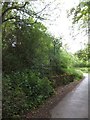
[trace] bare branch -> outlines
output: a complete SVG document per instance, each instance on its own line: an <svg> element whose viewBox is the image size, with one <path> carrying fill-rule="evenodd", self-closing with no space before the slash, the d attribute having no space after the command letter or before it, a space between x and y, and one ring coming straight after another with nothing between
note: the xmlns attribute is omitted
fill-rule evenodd
<svg viewBox="0 0 90 120"><path fill-rule="evenodd" d="M44 11L50 4L51 3L48 4L40 11L34 14L36 15Z"/></svg>
<svg viewBox="0 0 90 120"><path fill-rule="evenodd" d="M26 6L27 3L28 5L28 2L24 2L26 3L22 6L13 6L8 8L2 13L2 17L10 10L14 9L18 10Z"/></svg>
<svg viewBox="0 0 90 120"><path fill-rule="evenodd" d="M16 19L18 17L12 17L8 18L2 21L2 23L3 23L9 20Z"/></svg>

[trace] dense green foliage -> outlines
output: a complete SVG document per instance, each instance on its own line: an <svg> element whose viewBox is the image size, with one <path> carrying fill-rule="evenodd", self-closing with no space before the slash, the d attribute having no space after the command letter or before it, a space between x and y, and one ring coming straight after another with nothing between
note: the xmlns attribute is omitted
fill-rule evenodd
<svg viewBox="0 0 90 120"><path fill-rule="evenodd" d="M10 75L6 75L3 79L3 85L4 83L3 90L3 116L6 112L5 118L6 116L6 118L11 117L15 115L26 114L23 112L25 112L31 109L36 107L40 104L53 93L53 87L51 86L51 82L46 78L42 78L42 79L40 78L39 73L33 73L32 71L26 70L23 72L18 72Z"/></svg>
<svg viewBox="0 0 90 120"><path fill-rule="evenodd" d="M49 52L50 44L50 37L44 33L45 29L44 31L44 26L39 23L35 24L34 26L30 27L26 26L22 26L22 27L18 32L19 34L16 36L17 38L18 39L16 45L15 43L15 47L12 46L13 43L12 42L6 43L3 45L7 44L7 46L8 47L4 47L3 51L3 64L4 62L3 66L3 69L4 71L9 73L10 72L20 70L18 69L31 68L33 64L34 67L37 64L38 67L40 64L48 64L49 61L48 60L49 55L47 53ZM12 36L14 36L17 34L13 34L12 31L10 34L11 38L9 36L9 39L13 39ZM48 41L44 39L48 39L49 37L49 40ZM17 31L13 31L13 32L17 32ZM11 65L11 66L8 65L12 64Z"/></svg>
<svg viewBox="0 0 90 120"><path fill-rule="evenodd" d="M31 110L35 108L42 103L47 98L54 93L54 88L58 85L65 85L69 83L82 78L82 74L80 71L76 71L74 67L75 63L74 57L71 55L63 48L62 43L63 38L55 38L48 33L47 34L47 29L41 22L37 22L34 16L38 17L35 13L35 12L29 9L26 11L25 5L29 3L21 4L16 3L18 2L12 3L6 2L8 3L3 3L3 11L2 38L2 42L3 50L2 48L3 64L3 117L10 118L11 116L11 118L16 116L17 117L24 114L24 112L30 111ZM20 12L25 14L29 12L30 16L21 16ZM17 17L16 11L18 11L18 15ZM56 76L58 76L58 79L56 79Z"/></svg>
<svg viewBox="0 0 90 120"><path fill-rule="evenodd" d="M87 67L80 67L82 68L78 67L77 69L78 69L85 73L90 73L90 66L89 68Z"/></svg>
<svg viewBox="0 0 90 120"><path fill-rule="evenodd" d="M90 59L90 44L87 44L85 48L82 50L77 51L75 54L76 58L77 56L77 62L73 65L78 68L82 71L85 72L89 72L90 70L90 61L89 63Z"/></svg>
<svg viewBox="0 0 90 120"><path fill-rule="evenodd" d="M90 44L87 44L85 48L82 50L77 51L75 54L75 55L78 59L78 61L75 65L75 66L80 67L90 67L90 62L89 64L90 58Z"/></svg>

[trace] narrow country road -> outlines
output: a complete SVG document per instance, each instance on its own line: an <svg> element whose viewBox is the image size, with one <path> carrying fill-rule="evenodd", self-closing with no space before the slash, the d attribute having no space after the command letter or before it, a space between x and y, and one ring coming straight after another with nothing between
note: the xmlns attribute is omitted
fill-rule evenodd
<svg viewBox="0 0 90 120"><path fill-rule="evenodd" d="M61 101L56 105L58 106L56 106L50 111L51 117L52 118L88 118L88 82L90 78L89 79L88 74L84 74L85 78L80 84L76 86L76 88L65 96L62 100L63 101Z"/></svg>

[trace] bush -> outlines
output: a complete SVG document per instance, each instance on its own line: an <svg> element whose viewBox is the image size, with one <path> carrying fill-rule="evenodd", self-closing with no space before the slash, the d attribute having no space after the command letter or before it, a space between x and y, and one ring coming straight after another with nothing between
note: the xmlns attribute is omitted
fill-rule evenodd
<svg viewBox="0 0 90 120"><path fill-rule="evenodd" d="M31 71L27 70L23 72L19 72L12 74L14 75L7 75L3 77L3 117L9 118L12 117L21 115L25 112L36 107L40 104L53 93L53 87L51 86L51 82L46 78L41 79L39 76L39 73L34 73Z"/></svg>
<svg viewBox="0 0 90 120"><path fill-rule="evenodd" d="M80 68L86 67L90 67L90 63L87 61L79 61L73 66L78 67L82 67Z"/></svg>
<svg viewBox="0 0 90 120"><path fill-rule="evenodd" d="M73 77L73 79L81 79L83 76L83 74L81 70L76 70L76 69L72 67L73 68L69 68L65 69L65 72Z"/></svg>
<svg viewBox="0 0 90 120"><path fill-rule="evenodd" d="M88 72L90 72L90 66L88 69Z"/></svg>
<svg viewBox="0 0 90 120"><path fill-rule="evenodd" d="M82 71L83 73L87 73L90 72L90 67L85 67L81 68L76 68Z"/></svg>
<svg viewBox="0 0 90 120"><path fill-rule="evenodd" d="M69 83L74 81L74 76L69 74L65 74L62 79L62 84L64 85L69 84Z"/></svg>
<svg viewBox="0 0 90 120"><path fill-rule="evenodd" d="M58 87L57 86L69 84L69 83L74 81L75 80L79 80L83 77L83 73L82 72L78 70L78 71L73 68L69 68L67 69L63 69L65 73L57 75L55 75L52 77L53 81L53 83L54 87Z"/></svg>
<svg viewBox="0 0 90 120"><path fill-rule="evenodd" d="M72 74L74 77L74 79L78 80L83 78L83 72L82 74L81 70L74 70Z"/></svg>

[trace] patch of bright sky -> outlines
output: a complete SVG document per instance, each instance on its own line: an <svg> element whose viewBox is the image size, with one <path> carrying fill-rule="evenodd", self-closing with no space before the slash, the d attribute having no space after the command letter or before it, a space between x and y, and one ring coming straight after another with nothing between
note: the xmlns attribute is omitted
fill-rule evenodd
<svg viewBox="0 0 90 120"><path fill-rule="evenodd" d="M44 25L47 26L49 32L56 37L60 37L63 36L63 45L64 45L68 46L66 47L69 52L73 53L79 50L79 49L83 49L84 48L84 44L87 43L88 43L88 38L89 37L85 36L84 37L85 31L81 33L81 30L78 30L78 25L74 26L74 30L72 30L72 19L68 18L67 17L67 10L69 10L73 7L74 7L79 4L80 0L62 0L62 2L59 1L59 2L57 1L58 4L60 2L60 4L59 8L54 10L53 15L50 16L50 21L46 21L42 23L46 24ZM55 5L52 5L53 9Z"/></svg>
<svg viewBox="0 0 90 120"><path fill-rule="evenodd" d="M47 20L41 22L48 28L48 32L49 32L54 36L57 38L63 37L63 38L62 42L64 46L66 45L67 52L68 51L72 53L74 53L79 50L84 48L84 44L87 43L88 43L88 36L85 36L85 31L84 31L81 33L82 30L78 30L78 24L74 25L74 29L72 29L72 16L69 18L67 18L67 10L69 10L73 7L77 6L79 4L80 0L42 0L42 2L41 2L38 0L35 1L31 3L33 3L35 8L33 9L36 10L38 12L42 10L45 6L46 5L50 3L51 2L50 6L48 5L44 10L44 11L39 14L41 16L43 14L47 14L46 16Z"/></svg>

